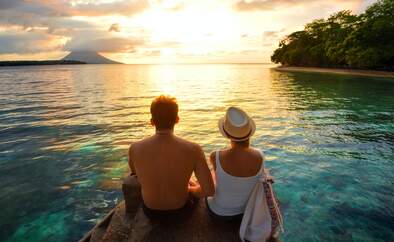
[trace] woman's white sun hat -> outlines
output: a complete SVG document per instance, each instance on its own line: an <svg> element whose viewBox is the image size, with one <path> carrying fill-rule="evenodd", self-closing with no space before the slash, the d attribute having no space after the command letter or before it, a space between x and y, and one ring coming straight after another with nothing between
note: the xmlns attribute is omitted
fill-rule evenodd
<svg viewBox="0 0 394 242"><path fill-rule="evenodd" d="M247 140L254 134L256 127L253 119L248 116L241 108L231 107L227 109L225 117L221 118L218 123L219 130L224 137L228 138L233 141L243 141Z"/></svg>

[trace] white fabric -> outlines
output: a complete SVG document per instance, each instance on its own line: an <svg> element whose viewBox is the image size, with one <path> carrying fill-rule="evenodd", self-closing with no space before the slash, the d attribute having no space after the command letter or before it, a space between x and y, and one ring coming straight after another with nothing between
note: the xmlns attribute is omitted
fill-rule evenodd
<svg viewBox="0 0 394 242"><path fill-rule="evenodd" d="M257 182L263 175L264 166L262 165L259 171L255 176L247 177L236 177L229 174L222 169L220 162L220 152L216 150L216 184L215 195L212 197L208 197L207 200L209 208L216 214L223 216L231 216L240 214L244 213L246 205L251 193ZM264 156L261 150L260 153L264 162Z"/></svg>
<svg viewBox="0 0 394 242"><path fill-rule="evenodd" d="M244 213L239 232L241 240L243 241L247 240L251 242L263 242L270 237L271 233L271 217L269 209L267 204L266 197L264 192L263 181L264 177L254 186L253 190L249 199Z"/></svg>

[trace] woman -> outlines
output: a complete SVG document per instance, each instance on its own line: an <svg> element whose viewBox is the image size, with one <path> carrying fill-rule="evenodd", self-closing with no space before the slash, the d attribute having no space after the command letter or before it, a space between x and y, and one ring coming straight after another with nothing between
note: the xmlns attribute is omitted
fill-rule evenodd
<svg viewBox="0 0 394 242"><path fill-rule="evenodd" d="M262 152L254 148L250 147L250 139L255 131L255 123L242 109L231 107L227 109L225 117L219 120L219 130L223 136L229 139L232 142L229 148L212 152L210 156L210 160L213 166L214 170L213 176L216 188L214 196L207 198L207 205L210 214L217 218L222 218L228 220L241 220L250 194L258 180L263 174L263 167L264 157Z"/></svg>

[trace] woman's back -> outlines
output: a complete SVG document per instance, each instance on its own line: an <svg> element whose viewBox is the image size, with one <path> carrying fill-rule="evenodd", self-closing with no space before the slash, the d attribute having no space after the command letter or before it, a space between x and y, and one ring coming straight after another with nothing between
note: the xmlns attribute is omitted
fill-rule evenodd
<svg viewBox="0 0 394 242"><path fill-rule="evenodd" d="M260 151L250 147L243 148L232 148L220 151L220 164L224 171L233 176L238 177L248 177L256 175L259 171L262 166L263 159ZM216 157L216 152L214 153Z"/></svg>
<svg viewBox="0 0 394 242"><path fill-rule="evenodd" d="M215 214L225 216L230 216L242 214L246 205L247 201L252 190L258 180L262 175L264 158L262 152L252 148L247 147L237 148L214 152L211 156L211 161L215 169L216 183L216 191L214 196L207 199L209 207Z"/></svg>

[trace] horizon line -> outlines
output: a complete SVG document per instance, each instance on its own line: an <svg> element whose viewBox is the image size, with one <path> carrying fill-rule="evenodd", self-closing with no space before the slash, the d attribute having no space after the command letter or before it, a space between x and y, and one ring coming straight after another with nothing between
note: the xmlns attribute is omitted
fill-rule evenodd
<svg viewBox="0 0 394 242"><path fill-rule="evenodd" d="M271 64L276 64L272 62L184 62L164 63L125 63L119 62L121 63L111 64L91 63L85 63L84 65L88 64L89 65L95 64L100 65L194 65L215 64L246 64L244 65L251 64L262 64L266 65ZM57 59L47 59L45 60L0 60L0 62L31 62L50 61L61 61Z"/></svg>
<svg viewBox="0 0 394 242"><path fill-rule="evenodd" d="M120 63L120 65L159 65L197 65L202 64L200 65L211 64L274 64L276 63L264 62L200 62L192 63L188 62L182 63L183 62L179 62L175 63ZM116 63L115 65L117 65Z"/></svg>

